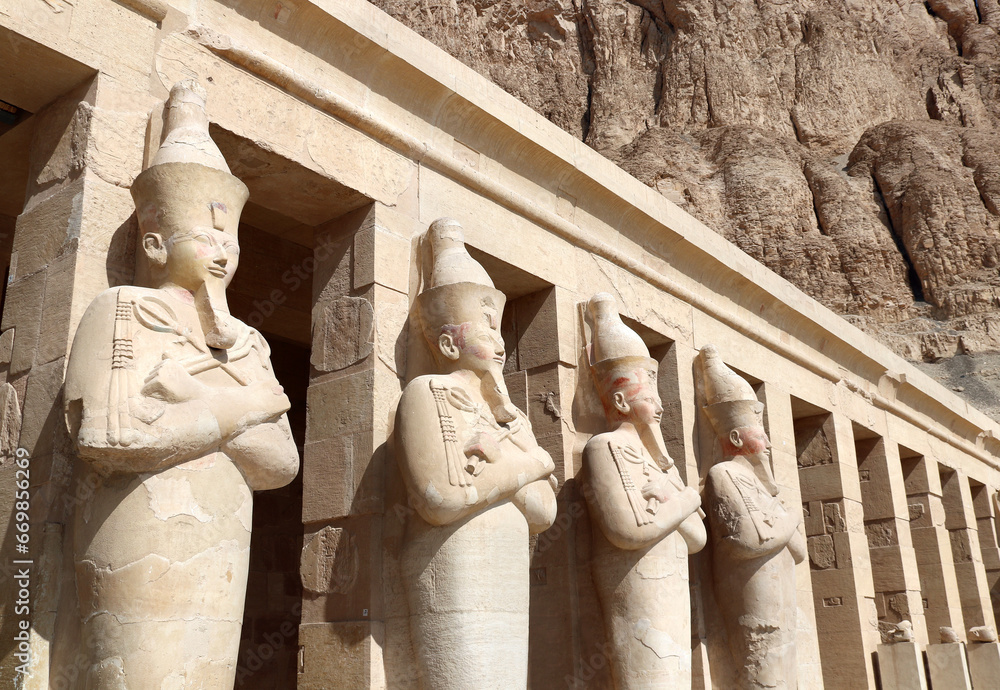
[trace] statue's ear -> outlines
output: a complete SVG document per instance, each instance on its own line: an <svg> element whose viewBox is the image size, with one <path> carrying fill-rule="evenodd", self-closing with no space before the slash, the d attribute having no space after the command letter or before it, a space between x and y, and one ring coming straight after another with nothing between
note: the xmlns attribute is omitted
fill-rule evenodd
<svg viewBox="0 0 1000 690"><path fill-rule="evenodd" d="M163 238L160 234L151 232L143 235L142 242L143 248L152 265L160 268L166 264L167 256L167 252Z"/></svg>
<svg viewBox="0 0 1000 690"><path fill-rule="evenodd" d="M441 333L438 342L439 349L446 358L452 360L457 360L460 355L460 350L455 343L453 337L447 333Z"/></svg>
<svg viewBox="0 0 1000 690"><path fill-rule="evenodd" d="M743 448L744 442L738 430L735 429L730 432L729 436L730 444L736 448Z"/></svg>
<svg viewBox="0 0 1000 690"><path fill-rule="evenodd" d="M630 406L623 391L616 391L613 396L613 403L615 408L624 415L629 413Z"/></svg>

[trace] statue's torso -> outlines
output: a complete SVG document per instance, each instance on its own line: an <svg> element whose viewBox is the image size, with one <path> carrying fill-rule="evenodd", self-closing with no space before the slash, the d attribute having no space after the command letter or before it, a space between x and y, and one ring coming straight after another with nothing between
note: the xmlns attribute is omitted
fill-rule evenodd
<svg viewBox="0 0 1000 690"><path fill-rule="evenodd" d="M691 672L690 628L690 603L687 543L676 529L643 549L622 549L610 542L596 519L593 525L592 570L614 653L613 666L616 689L685 687L690 684ZM642 497L641 490L646 483L661 478L665 473L637 440L625 439L610 433L594 437L593 444L601 450L588 458L588 471L593 478L593 462L605 463L604 481L590 482L588 490L607 494L600 499L614 502L638 526L650 523L661 506Z"/></svg>

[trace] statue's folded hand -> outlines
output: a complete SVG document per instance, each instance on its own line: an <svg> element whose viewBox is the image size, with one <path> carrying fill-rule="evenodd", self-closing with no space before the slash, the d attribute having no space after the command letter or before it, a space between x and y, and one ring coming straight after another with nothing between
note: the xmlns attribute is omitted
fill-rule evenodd
<svg viewBox="0 0 1000 690"><path fill-rule="evenodd" d="M642 497L646 499L655 499L660 502L665 502L678 493L678 489L671 484L665 474L649 481L642 487L641 492Z"/></svg>
<svg viewBox="0 0 1000 690"><path fill-rule="evenodd" d="M195 379L177 360L166 358L154 366L145 380L141 393L146 396L167 402L174 403L197 399L207 394L208 390L206 386Z"/></svg>

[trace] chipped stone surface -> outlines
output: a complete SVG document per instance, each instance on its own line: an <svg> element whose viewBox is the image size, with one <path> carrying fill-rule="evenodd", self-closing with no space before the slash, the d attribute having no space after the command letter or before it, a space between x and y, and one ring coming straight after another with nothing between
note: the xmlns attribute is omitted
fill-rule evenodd
<svg viewBox="0 0 1000 690"><path fill-rule="evenodd" d="M333 371L349 367L370 355L374 346L373 336L374 328L374 310L370 301L362 297L345 296L326 302L320 302L314 307L313 346L311 350L311 364L321 371Z"/></svg>
<svg viewBox="0 0 1000 690"><path fill-rule="evenodd" d="M166 520L181 515L188 515L203 523L210 521L212 517L204 511L193 495L191 485L185 477L171 478L164 478L154 475L147 478L142 484L149 496L149 506L158 520Z"/></svg>
<svg viewBox="0 0 1000 690"><path fill-rule="evenodd" d="M357 580L359 568L359 555L357 541L353 535L342 528L327 526L311 536L304 545L301 557L301 573L303 588L316 594L347 593L353 588Z"/></svg>

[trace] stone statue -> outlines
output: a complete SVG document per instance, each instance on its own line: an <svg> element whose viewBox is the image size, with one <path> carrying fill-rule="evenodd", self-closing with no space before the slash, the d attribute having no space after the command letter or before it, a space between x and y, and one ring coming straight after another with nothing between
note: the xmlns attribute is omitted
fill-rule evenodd
<svg viewBox="0 0 1000 690"><path fill-rule="evenodd" d="M396 454L416 514L408 520L401 566L410 608L411 631L422 686L434 690L466 690L470 688L525 689L527 682L529 586L529 535L547 529L555 519L556 503L550 476L555 467L549 455L537 445L526 415L511 403L501 376L506 355L499 325L506 297L494 287L486 271L466 252L462 228L452 219L434 221L428 234L434 264L429 286L416 299L414 322L433 351L437 373L416 377L406 386L399 403L396 420Z"/></svg>
<svg viewBox="0 0 1000 690"><path fill-rule="evenodd" d="M802 517L797 506L789 511L782 503L769 464L769 442L762 423L763 405L758 401L751 386L723 363L716 348L710 344L701 349L706 405L704 409L721 442L724 459L708 471L704 498L710 521L713 551L714 590L728 634L729 647L740 676L741 688L796 688L796 659L795 652L796 613L794 565L806 556L805 538L797 529Z"/></svg>
<svg viewBox="0 0 1000 690"><path fill-rule="evenodd" d="M97 475L92 498L77 509L74 550L84 649L91 659L81 684L88 688L232 688L234 683L247 580L252 519L252 491L280 487L290 482L298 471L298 455L285 414L290 405L271 369L268 346L259 333L229 315L225 292L239 260L238 222L249 191L231 172L209 135L204 92L195 81L175 85L166 106L165 137L150 167L137 177L132 188L151 287L122 286L102 292L85 312L73 342L65 383L65 416L86 472Z"/></svg>
<svg viewBox="0 0 1000 690"><path fill-rule="evenodd" d="M998 636L996 631L992 626L986 625L984 626L976 626L968 628L968 639L972 642L997 642Z"/></svg>
<svg viewBox="0 0 1000 690"><path fill-rule="evenodd" d="M940 642L944 644L947 643L955 643L960 642L957 632L952 627L944 626L939 627Z"/></svg>
<svg viewBox="0 0 1000 690"><path fill-rule="evenodd" d="M914 638L912 622L908 620L903 620L893 625L892 629L887 632L887 642L891 643L908 642L913 642Z"/></svg>
<svg viewBox="0 0 1000 690"><path fill-rule="evenodd" d="M657 389L657 364L638 335L622 322L613 296L603 293L594 296L589 305L593 324L592 371L611 431L593 436L583 451L584 491L594 524L592 567L613 655L611 668L617 690L645 688L688 688L691 684L691 646L688 554L700 551L706 543L706 532L699 509L701 500L697 491L684 485L666 449L660 427L662 408Z"/></svg>

